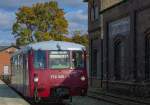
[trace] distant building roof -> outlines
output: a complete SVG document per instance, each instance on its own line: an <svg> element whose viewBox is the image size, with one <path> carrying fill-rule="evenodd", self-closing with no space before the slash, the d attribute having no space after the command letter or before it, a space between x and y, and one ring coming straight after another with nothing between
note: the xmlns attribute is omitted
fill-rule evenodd
<svg viewBox="0 0 150 105"><path fill-rule="evenodd" d="M11 47L13 47L19 49L18 47L12 45L10 46L0 46L0 51L2 51Z"/></svg>
<svg viewBox="0 0 150 105"><path fill-rule="evenodd" d="M0 50L2 50L8 48L10 46L0 46Z"/></svg>

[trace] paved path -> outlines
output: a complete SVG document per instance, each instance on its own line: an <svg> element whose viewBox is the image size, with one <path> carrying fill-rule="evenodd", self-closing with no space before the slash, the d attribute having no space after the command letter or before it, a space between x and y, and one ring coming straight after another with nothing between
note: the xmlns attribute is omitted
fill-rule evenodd
<svg viewBox="0 0 150 105"><path fill-rule="evenodd" d="M2 81L0 79L0 105L29 105L29 103L28 103L23 99L9 87Z"/></svg>

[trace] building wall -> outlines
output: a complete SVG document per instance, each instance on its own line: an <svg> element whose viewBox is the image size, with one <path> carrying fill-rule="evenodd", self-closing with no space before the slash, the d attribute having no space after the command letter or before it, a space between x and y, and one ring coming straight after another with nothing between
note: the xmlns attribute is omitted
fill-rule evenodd
<svg viewBox="0 0 150 105"><path fill-rule="evenodd" d="M100 0L90 0L90 2L88 4L88 24L89 40L89 49L90 47L89 52L89 56L90 54L89 58L90 64L89 69L90 67L89 77L90 83L89 83L91 87L99 87L101 86L100 82L101 76L101 67L100 62L101 64L101 57L100 59L101 55L101 46L99 44L101 43L101 39L100 24L101 26L99 13L100 11ZM95 19L93 19L92 15L95 15Z"/></svg>
<svg viewBox="0 0 150 105"><path fill-rule="evenodd" d="M141 3L140 8L140 9L135 12L135 16L138 18L135 19L136 23L136 28L137 32L136 30L137 36L136 38L137 42L137 54L136 54L138 58L137 61L137 79L140 81L146 81L145 78L145 68L146 70L145 66L146 62L145 61L146 57L145 52L146 47L145 43L146 43L145 39L148 35L149 37L150 32L149 34L150 30L150 20L149 22L150 14L150 1L146 0L145 3ZM149 73L148 75L150 75ZM149 78L148 80L150 80Z"/></svg>
<svg viewBox="0 0 150 105"><path fill-rule="evenodd" d="M99 9L100 14L98 19L94 21L91 21L91 8L94 8L90 5L93 4L93 0L89 0L88 5L88 14L89 19L88 20L89 24L88 28L89 34L90 65L90 81L92 87L101 87L115 93L130 95L143 96L150 96L150 67L146 66L148 61L150 62L149 58L146 56L150 56L150 54L148 54L146 49L150 50L150 39L147 46L146 40L150 38L150 0L136 0L95 0L96 3L98 3ZM94 70L95 72L95 67L93 66L97 61L97 71L95 76L91 75ZM93 59L95 50L97 50L97 60ZM116 61L120 61L119 63ZM147 64L150 65L150 63Z"/></svg>
<svg viewBox="0 0 150 105"><path fill-rule="evenodd" d="M144 0L127 0L127 1L112 8L106 11L102 14L103 16L103 21L104 41L104 53L104 60L105 58L103 73L104 79L103 77L104 88L106 88L112 91L121 93L125 94L127 93L131 95L141 96L145 96L149 95L150 89L149 85L150 83L146 80L145 79L145 75L147 75L145 72L145 63L146 65L145 58L145 37L150 34L150 20L149 22L150 14L150 1L148 0L142 1ZM123 65L121 64L122 69L118 69L120 70L120 79L116 79L116 77L115 73L117 68L115 68L115 56L115 44L118 40L119 41L123 42L123 49L124 47L123 54L124 56L122 57ZM129 19L127 23L126 17L127 18ZM145 90L147 91L142 91Z"/></svg>
<svg viewBox="0 0 150 105"><path fill-rule="evenodd" d="M12 47L9 48L2 51L0 51L0 76L4 75L4 66L8 66L9 74L11 74L10 67L10 58L12 53L16 51L16 48Z"/></svg>
<svg viewBox="0 0 150 105"><path fill-rule="evenodd" d="M89 43L90 51L89 49L90 58L89 56L90 62L90 67L89 65L90 71L89 76L91 84L90 82L90 86L92 87L96 87L97 88L102 86L102 81L103 77L106 77L106 73L104 76L103 73L103 66L105 59L103 57L103 26L103 15L99 15L100 11L101 11L108 8L113 6L122 1L123 0L89 0L88 7L88 25L89 39ZM95 19L92 18L93 14L95 14L97 13L92 10L96 10L97 6L98 8L98 17L97 19L95 15Z"/></svg>

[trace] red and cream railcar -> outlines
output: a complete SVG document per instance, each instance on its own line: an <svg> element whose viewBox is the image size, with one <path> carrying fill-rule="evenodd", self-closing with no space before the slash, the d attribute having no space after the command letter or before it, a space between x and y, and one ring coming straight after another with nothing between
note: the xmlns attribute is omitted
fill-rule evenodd
<svg viewBox="0 0 150 105"><path fill-rule="evenodd" d="M87 93L88 85L88 81L86 65L86 56L85 47L81 45L73 43L60 41L46 41L28 45L23 48L14 54L11 59L12 69L12 71L11 86L24 96L28 98L38 98L38 99L54 97L61 97L76 96L83 95Z"/></svg>

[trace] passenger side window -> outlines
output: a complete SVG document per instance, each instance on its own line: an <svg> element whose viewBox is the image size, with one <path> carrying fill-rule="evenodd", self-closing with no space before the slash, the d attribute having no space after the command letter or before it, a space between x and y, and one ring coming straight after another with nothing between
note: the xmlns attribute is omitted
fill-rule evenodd
<svg viewBox="0 0 150 105"><path fill-rule="evenodd" d="M82 56L84 56L83 52L79 51L74 51L72 54L72 67L75 68L84 68L84 57Z"/></svg>
<svg viewBox="0 0 150 105"><path fill-rule="evenodd" d="M39 51L34 51L34 68L38 69L41 68L46 68L46 51L45 51L37 50Z"/></svg>

